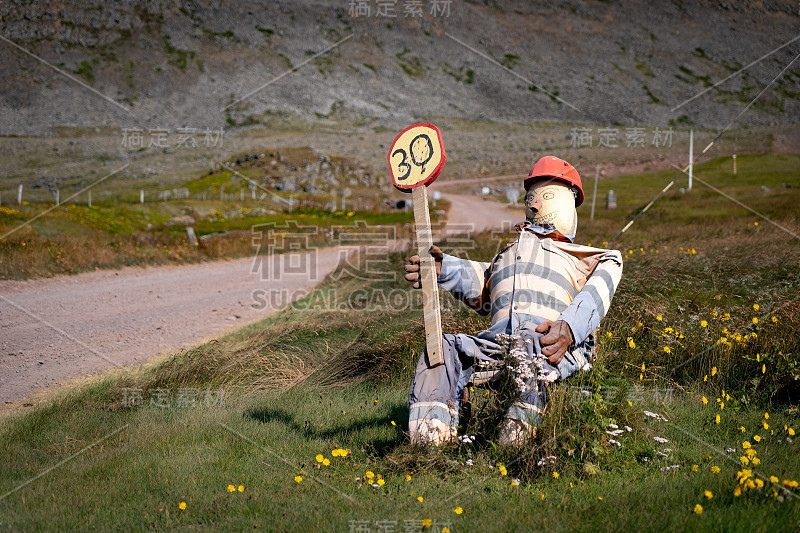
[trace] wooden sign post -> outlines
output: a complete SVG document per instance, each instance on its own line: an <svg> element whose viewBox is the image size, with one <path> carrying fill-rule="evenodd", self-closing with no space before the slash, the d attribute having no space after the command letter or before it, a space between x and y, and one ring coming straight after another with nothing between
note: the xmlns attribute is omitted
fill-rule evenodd
<svg viewBox="0 0 800 533"><path fill-rule="evenodd" d="M420 259L420 282L423 293L423 305L426 342L429 364L434 367L443 363L443 352L441 318L435 260L430 253L433 242L428 203L427 186L438 177L446 161L446 157L440 131L433 124L419 123L406 128L395 139L389 151L388 158L393 184L401 191L412 194L418 252Z"/></svg>

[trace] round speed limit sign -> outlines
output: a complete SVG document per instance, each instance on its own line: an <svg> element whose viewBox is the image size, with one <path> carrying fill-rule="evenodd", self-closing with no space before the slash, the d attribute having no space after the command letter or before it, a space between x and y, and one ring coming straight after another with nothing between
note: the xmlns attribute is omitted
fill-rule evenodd
<svg viewBox="0 0 800 533"><path fill-rule="evenodd" d="M395 139L388 154L388 160L392 176L392 181L395 187L405 192L409 192L416 187L429 185L438 177L445 163L446 156L440 131L434 125L427 123L419 123L411 126L402 131Z"/></svg>

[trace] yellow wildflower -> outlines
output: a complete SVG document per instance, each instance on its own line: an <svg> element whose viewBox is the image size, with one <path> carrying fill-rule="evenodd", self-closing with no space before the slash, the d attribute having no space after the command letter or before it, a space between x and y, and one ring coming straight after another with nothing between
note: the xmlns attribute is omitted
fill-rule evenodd
<svg viewBox="0 0 800 533"><path fill-rule="evenodd" d="M721 419L720 420L720 416L718 413L715 418L715 423L719 424Z"/></svg>
<svg viewBox="0 0 800 533"><path fill-rule="evenodd" d="M752 319L752 323L755 324L759 323L758 322L758 318L757 317L753 317Z"/></svg>
<svg viewBox="0 0 800 533"><path fill-rule="evenodd" d="M422 520L422 524L423 528L430 528L432 524L432 520L428 518L429 519L424 519Z"/></svg>
<svg viewBox="0 0 800 533"><path fill-rule="evenodd" d="M735 497L739 497L741 494L741 490L739 486L737 485L734 490L734 495Z"/></svg>
<svg viewBox="0 0 800 533"><path fill-rule="evenodd" d="M760 460L758 457L753 457L751 461L753 465L759 465L761 461Z"/></svg>
<svg viewBox="0 0 800 533"><path fill-rule="evenodd" d="M234 492L236 489L234 485L230 484L229 484L227 488L228 491L230 492Z"/></svg>
<svg viewBox="0 0 800 533"><path fill-rule="evenodd" d="M424 498L422 496L418 496L417 499L417 501L422 502L424 501Z"/></svg>
<svg viewBox="0 0 800 533"><path fill-rule="evenodd" d="M774 315L771 319L773 323L777 323L778 321L776 317Z"/></svg>
<svg viewBox="0 0 800 533"><path fill-rule="evenodd" d="M330 464L330 460L328 458L324 458L322 462L323 465L325 466L329 466Z"/></svg>
<svg viewBox="0 0 800 533"><path fill-rule="evenodd" d="M763 424L762 425L765 430L768 430L769 428L769 424L765 421L761 423Z"/></svg>
<svg viewBox="0 0 800 533"><path fill-rule="evenodd" d="M795 435L795 431L794 429L790 427L788 430L788 432L790 436L794 436Z"/></svg>
<svg viewBox="0 0 800 533"><path fill-rule="evenodd" d="M720 472L720 468L718 466L714 465L715 466L712 466L710 470L711 470L712 473L717 474Z"/></svg>
<svg viewBox="0 0 800 533"><path fill-rule="evenodd" d="M762 374L765 373L766 369L766 365L764 363L762 366Z"/></svg>
<svg viewBox="0 0 800 533"><path fill-rule="evenodd" d="M759 304L754 304L753 307L754 310L757 311L758 311L760 307Z"/></svg>
<svg viewBox="0 0 800 533"><path fill-rule="evenodd" d="M665 353L669 354L671 353L671 349L669 347L665 346L663 349Z"/></svg>
<svg viewBox="0 0 800 533"><path fill-rule="evenodd" d="M184 510L186 509L186 503L183 501L179 503L179 509Z"/></svg>
<svg viewBox="0 0 800 533"><path fill-rule="evenodd" d="M708 399L704 396L703 395L702 400L703 404L706 405L708 403Z"/></svg>
<svg viewBox="0 0 800 533"><path fill-rule="evenodd" d="M317 463L322 463L324 458L322 454L317 454L315 458Z"/></svg>
<svg viewBox="0 0 800 533"><path fill-rule="evenodd" d="M711 499L713 496L713 495L712 491L708 490L706 490L704 491L704 495L707 499Z"/></svg>
<svg viewBox="0 0 800 533"><path fill-rule="evenodd" d="M302 476L298 476L300 475L297 476L293 479L298 483L302 482Z"/></svg>
<svg viewBox="0 0 800 533"><path fill-rule="evenodd" d="M762 480L758 478L755 481L756 484L759 489L763 488L764 484L763 480Z"/></svg>
<svg viewBox="0 0 800 533"><path fill-rule="evenodd" d="M238 487L238 491L241 492L243 492L245 489L244 485L239 485Z"/></svg>
<svg viewBox="0 0 800 533"><path fill-rule="evenodd" d="M558 472L553 472L552 474L555 479L558 479L560 475Z"/></svg>
<svg viewBox="0 0 800 533"><path fill-rule="evenodd" d="M406 475L406 481L411 481L411 475Z"/></svg>
<svg viewBox="0 0 800 533"><path fill-rule="evenodd" d="M701 327L705 328L709 325L708 324L706 320L702 320L701 323Z"/></svg>
<svg viewBox="0 0 800 533"><path fill-rule="evenodd" d="M463 513L463 508L459 506L454 509L454 512L459 515Z"/></svg>
<svg viewBox="0 0 800 533"><path fill-rule="evenodd" d="M371 471L366 471L365 475L368 479L372 479L374 477L374 473Z"/></svg>
<svg viewBox="0 0 800 533"><path fill-rule="evenodd" d="M751 448L751 443L750 445L749 441L744 441L742 444L743 449L747 449Z"/></svg>
<svg viewBox="0 0 800 533"><path fill-rule="evenodd" d="M700 467L696 464L695 463L692 467L692 471L695 472L697 472L699 468Z"/></svg>
<svg viewBox="0 0 800 533"><path fill-rule="evenodd" d="M645 364L643 361L641 368L642 371L645 371Z"/></svg>
<svg viewBox="0 0 800 533"><path fill-rule="evenodd" d="M506 476L507 474L507 470L505 466L501 464L501 465L498 466L499 471L502 476Z"/></svg>
<svg viewBox="0 0 800 533"><path fill-rule="evenodd" d="M377 482L378 485L383 486L385 484L385 480L381 478L382 479L378 479Z"/></svg>
<svg viewBox="0 0 800 533"><path fill-rule="evenodd" d="M712 373L711 371L712 378L717 372L717 368L715 365L713 368L712 366Z"/></svg>
<svg viewBox="0 0 800 533"><path fill-rule="evenodd" d="M778 483L780 479L773 475L774 476L770 476L770 481L774 483Z"/></svg>
<svg viewBox="0 0 800 533"><path fill-rule="evenodd" d="M698 514L698 515L702 514L703 510L703 508L700 504L696 504L696 505L694 508L694 513Z"/></svg>
<svg viewBox="0 0 800 533"><path fill-rule="evenodd" d="M753 438L756 442L760 442L761 438L759 435L754 435Z"/></svg>
<svg viewBox="0 0 800 533"><path fill-rule="evenodd" d="M769 419L769 413L767 412L764 413L764 418L767 419Z"/></svg>
<svg viewBox="0 0 800 533"><path fill-rule="evenodd" d="M396 426L395 420L394 422L392 419L391 424L391 425Z"/></svg>
<svg viewBox="0 0 800 533"><path fill-rule="evenodd" d="M662 321L663 320L661 315L657 315L656 319L659 321Z"/></svg>

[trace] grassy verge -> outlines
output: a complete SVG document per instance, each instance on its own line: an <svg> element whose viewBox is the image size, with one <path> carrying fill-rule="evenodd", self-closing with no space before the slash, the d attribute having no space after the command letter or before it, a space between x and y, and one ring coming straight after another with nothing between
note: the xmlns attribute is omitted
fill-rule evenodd
<svg viewBox="0 0 800 533"><path fill-rule="evenodd" d="M0 279L24 279L64 274L74 274L91 270L135 266L189 263L210 260L243 257L256 253L253 243L253 231L272 225L278 229L285 227L290 231L288 224L318 228L320 232L309 239L308 244L316 247L325 246L330 242L329 234L340 228L353 228L357 221L372 225L395 226L398 230L413 220L413 214L401 212L345 211L338 210L333 212L309 208L297 209L290 213L277 213L255 216L224 217L220 215L202 219L192 224L200 240L198 245L192 245L188 239L184 224L148 226L153 221L161 225L171 218L157 210L142 210L132 206L114 208L68 205L56 209L33 221L47 206L39 206L27 213L15 208L0 208L0 235L30 221L34 222L0 241ZM211 211L212 215L226 211L248 210L246 206L213 206L213 211L207 205L201 208Z"/></svg>
<svg viewBox="0 0 800 533"><path fill-rule="evenodd" d="M307 298L266 319L216 341L177 354L140 370L130 370L68 391L29 412L5 418L0 429L0 451L9 459L0 473L0 523L11 530L116 529L239 529L348 531L363 520L375 531L383 519L402 531L408 521L430 521L429 531L631 530L747 530L794 531L800 526L798 425L800 286L796 273L800 249L788 234L696 184L692 195L671 191L617 243L627 256L623 278L601 331L594 369L551 387L547 415L532 447L505 450L494 443L504 399L496 390L476 389L472 417L462 419L463 431L477 440L427 451L410 446L403 432L407 418L407 387L424 341L420 308L399 278L404 254L393 254L378 270L338 271ZM739 198L784 227L797 228L798 187L781 188L779 183L796 178L797 159L772 156L741 160L737 179L711 164L697 169L697 175ZM599 244L612 235L673 176L659 173L606 181L621 199L617 211L599 210L593 223L581 219L580 241ZM443 295L445 331L477 333L488 323ZM443 243L443 250L487 261L509 236L481 235L471 243Z"/></svg>

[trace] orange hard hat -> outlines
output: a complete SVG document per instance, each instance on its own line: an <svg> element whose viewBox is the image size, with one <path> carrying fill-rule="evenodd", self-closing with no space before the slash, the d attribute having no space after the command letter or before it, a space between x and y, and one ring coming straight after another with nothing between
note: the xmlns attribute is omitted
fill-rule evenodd
<svg viewBox="0 0 800 533"><path fill-rule="evenodd" d="M551 178L568 183L577 189L576 207L580 206L584 200L584 193L582 187L581 179L577 171L572 165L565 161L554 156L545 156L537 161L528 176L524 181L524 187L527 190L533 182L538 181L539 178Z"/></svg>

